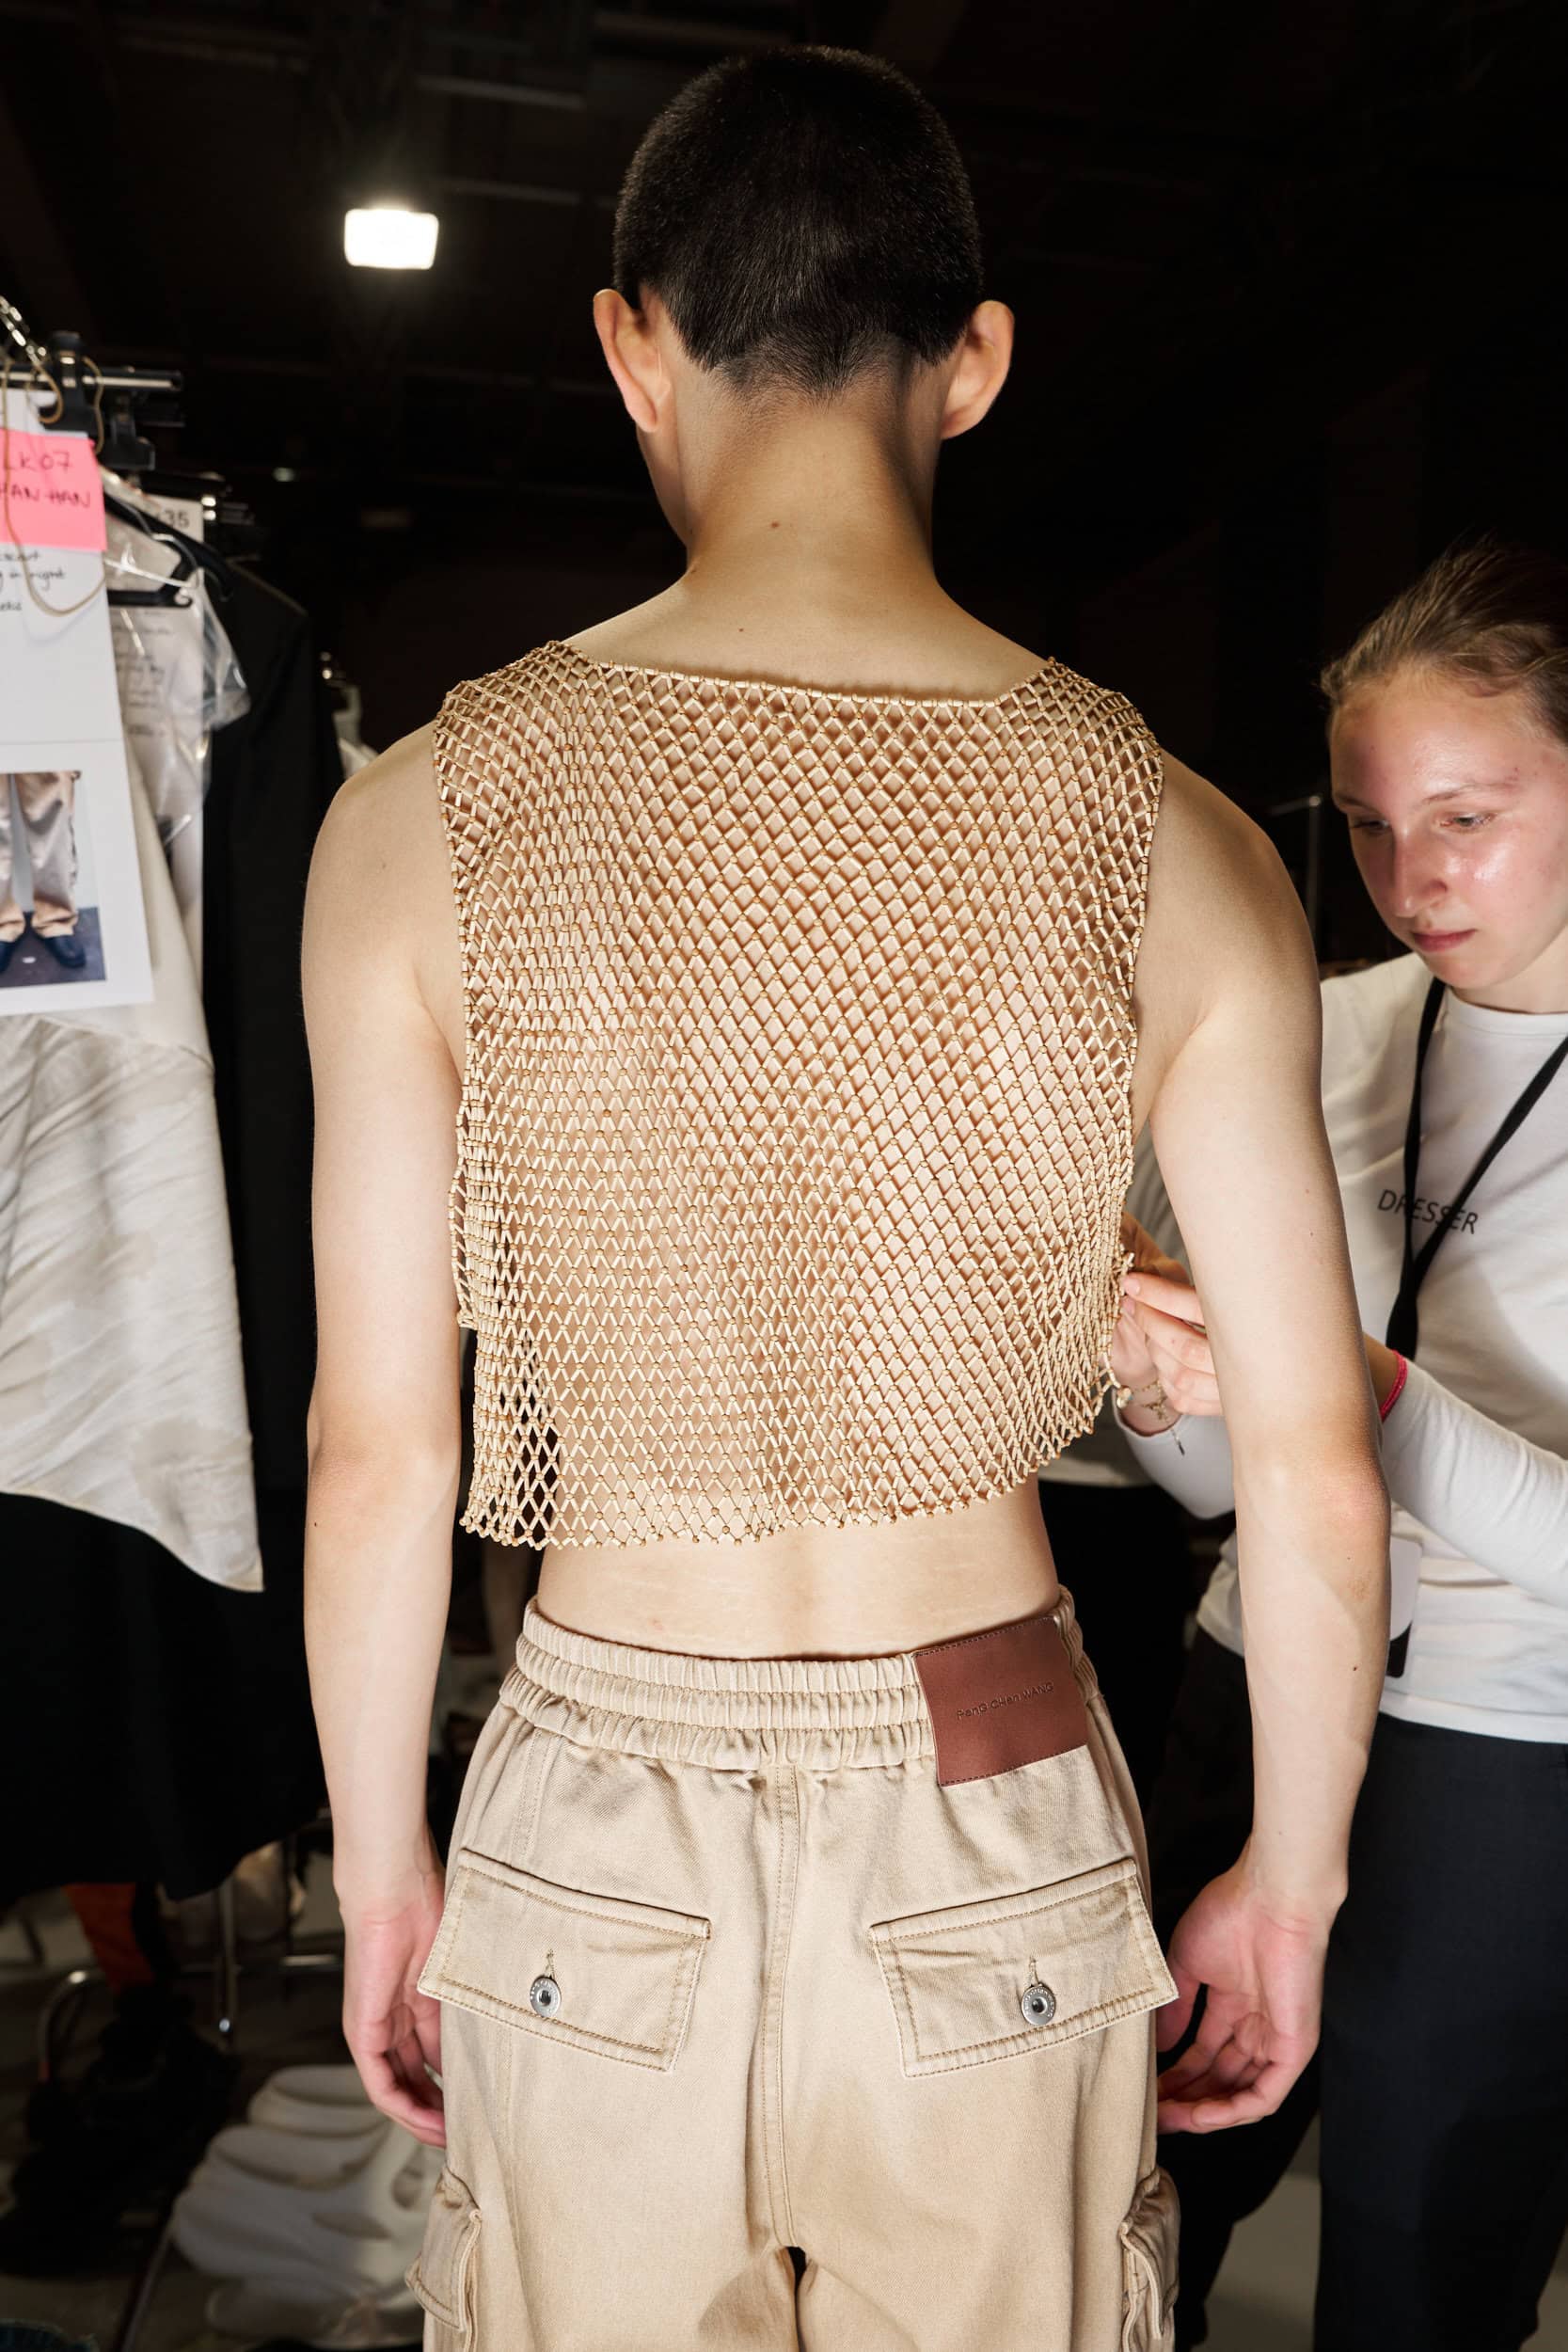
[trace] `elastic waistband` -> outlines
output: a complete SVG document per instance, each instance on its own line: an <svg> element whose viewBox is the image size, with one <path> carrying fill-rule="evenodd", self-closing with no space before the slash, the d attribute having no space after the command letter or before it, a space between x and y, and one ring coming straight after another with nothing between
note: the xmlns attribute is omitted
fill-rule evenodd
<svg viewBox="0 0 1568 2352"><path fill-rule="evenodd" d="M741 1771L770 1761L823 1767L879 1766L934 1755L934 1735L912 1651L863 1659L725 1659L660 1652L600 1640L563 1629L542 1615L531 1600L501 1701L531 1723L585 1745ZM1070 1595L1063 1590L1052 1614L1086 1697L1095 1688L1093 1670L1084 1656Z"/></svg>

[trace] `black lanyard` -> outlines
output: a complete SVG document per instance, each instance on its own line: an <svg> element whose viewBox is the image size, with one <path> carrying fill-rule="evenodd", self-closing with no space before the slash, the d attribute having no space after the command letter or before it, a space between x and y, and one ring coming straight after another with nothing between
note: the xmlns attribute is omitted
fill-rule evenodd
<svg viewBox="0 0 1568 2352"><path fill-rule="evenodd" d="M1422 1082L1424 1067L1446 984L1435 978L1430 984L1420 1021L1414 1084L1405 1136L1403 1165L1403 1247L1399 1292L1389 1314L1385 1343L1407 1358L1415 1354L1418 1337L1418 1293L1441 1244L1498 1152L1521 1126L1568 1057L1568 1036L1563 1039L1527 1085L1503 1120L1453 1202L1449 1204L1418 1254L1413 1241L1421 1130Z"/></svg>

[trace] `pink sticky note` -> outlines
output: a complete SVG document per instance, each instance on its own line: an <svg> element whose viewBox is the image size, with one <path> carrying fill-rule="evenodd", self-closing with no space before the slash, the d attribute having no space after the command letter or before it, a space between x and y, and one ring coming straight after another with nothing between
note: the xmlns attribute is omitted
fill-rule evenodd
<svg viewBox="0 0 1568 2352"><path fill-rule="evenodd" d="M0 428L0 541L24 547L103 552L106 543L103 485L91 443L85 435L25 432Z"/></svg>

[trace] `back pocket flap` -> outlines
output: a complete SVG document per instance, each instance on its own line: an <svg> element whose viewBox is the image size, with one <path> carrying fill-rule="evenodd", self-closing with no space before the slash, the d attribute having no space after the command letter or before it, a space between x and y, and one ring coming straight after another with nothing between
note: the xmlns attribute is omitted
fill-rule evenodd
<svg viewBox="0 0 1568 2352"><path fill-rule="evenodd" d="M666 2070L673 2065L687 2028L704 1945L711 1933L708 1920L625 1899L589 1894L555 1884L499 1860L464 1848L451 1871L443 1920L419 1984L427 1994L497 2021L627 2062Z"/></svg>
<svg viewBox="0 0 1568 2352"><path fill-rule="evenodd" d="M437 2182L420 2254L406 2275L405 2283L440 2328L466 2344L471 2331L471 2267L480 2227L480 2213L469 2191L451 2170L443 2169Z"/></svg>
<svg viewBox="0 0 1568 2352"><path fill-rule="evenodd" d="M1135 1861L1131 1856L1050 1886L878 1924L870 1931L895 2010L906 2075L936 2073L1039 2049L1088 2034L1122 2017L1156 2008L1175 1994L1145 1906Z"/></svg>

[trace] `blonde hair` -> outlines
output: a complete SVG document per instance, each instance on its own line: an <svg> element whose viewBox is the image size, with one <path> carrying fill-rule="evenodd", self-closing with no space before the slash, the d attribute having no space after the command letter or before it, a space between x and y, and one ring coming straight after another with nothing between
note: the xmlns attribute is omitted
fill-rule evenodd
<svg viewBox="0 0 1568 2352"><path fill-rule="evenodd" d="M1568 746L1568 566L1552 556L1485 534L1449 548L1363 628L1348 650L1323 667L1319 683L1333 714L1359 691L1406 668L1428 669L1486 693L1526 689L1543 725Z"/></svg>

